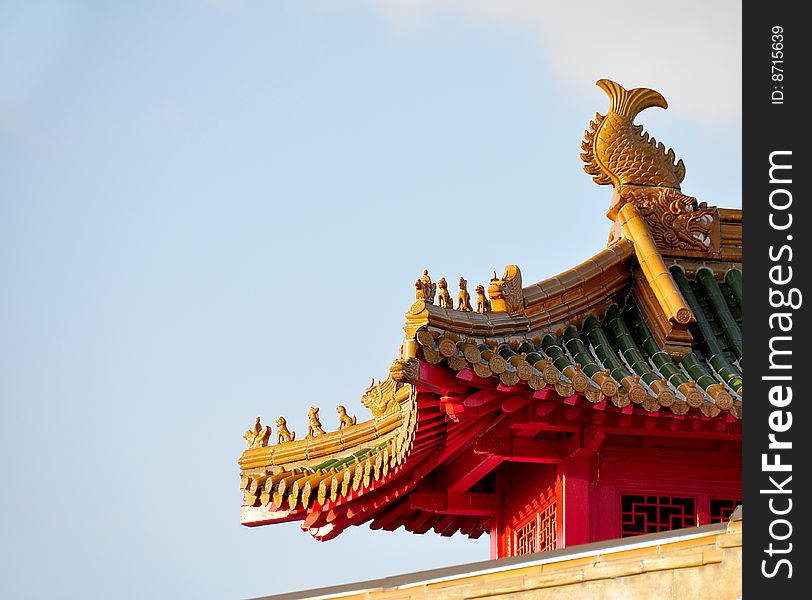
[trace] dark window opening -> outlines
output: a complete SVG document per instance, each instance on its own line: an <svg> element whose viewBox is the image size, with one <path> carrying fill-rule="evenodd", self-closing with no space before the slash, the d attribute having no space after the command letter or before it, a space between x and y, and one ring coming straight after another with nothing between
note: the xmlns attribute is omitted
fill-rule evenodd
<svg viewBox="0 0 812 600"><path fill-rule="evenodd" d="M622 511L621 534L624 537L697 526L696 499L692 497L685 497L650 495L622 495Z"/></svg>
<svg viewBox="0 0 812 600"><path fill-rule="evenodd" d="M709 523L717 523L729 520L730 516L738 505L742 503L741 499L718 499L710 498L710 506Z"/></svg>

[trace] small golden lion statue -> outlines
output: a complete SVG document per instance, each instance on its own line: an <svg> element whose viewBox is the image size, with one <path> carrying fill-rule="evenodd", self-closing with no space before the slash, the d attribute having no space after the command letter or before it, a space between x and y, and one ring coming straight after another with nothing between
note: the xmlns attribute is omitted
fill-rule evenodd
<svg viewBox="0 0 812 600"><path fill-rule="evenodd" d="M470 295L467 290L467 281L462 277L460 277L459 282L459 286L460 290L458 296L458 305L457 309L461 311L473 311L471 304Z"/></svg>
<svg viewBox="0 0 812 600"><path fill-rule="evenodd" d="M348 415L346 409L343 405L337 405L336 411L339 416L339 430L345 427L355 425L357 421L357 417Z"/></svg>
<svg viewBox="0 0 812 600"><path fill-rule="evenodd" d="M453 309L453 300L448 290L448 285L447 281L443 276L437 281L438 293L437 291L438 299L438 306L442 308Z"/></svg>
<svg viewBox="0 0 812 600"><path fill-rule="evenodd" d="M308 413L308 426L306 439L311 439L326 432L323 429L318 415L319 411L319 408L310 406Z"/></svg>
<svg viewBox="0 0 812 600"><path fill-rule="evenodd" d="M296 434L288 429L285 418L281 416L276 420L277 432L277 444L280 444L294 441Z"/></svg>
<svg viewBox="0 0 812 600"><path fill-rule="evenodd" d="M477 296L477 312L483 313L486 312L491 312L491 303L487 296L483 285L477 285L475 289Z"/></svg>

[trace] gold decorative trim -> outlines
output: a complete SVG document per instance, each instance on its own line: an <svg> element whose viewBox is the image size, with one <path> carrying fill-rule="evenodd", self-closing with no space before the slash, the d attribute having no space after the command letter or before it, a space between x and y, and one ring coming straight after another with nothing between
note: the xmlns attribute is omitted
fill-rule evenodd
<svg viewBox="0 0 812 600"><path fill-rule="evenodd" d="M493 312L506 312L512 315L519 314L524 312L524 300L522 286L522 279L521 272L518 266L512 264L505 267L503 277L497 278L495 271L488 287L488 294L490 298Z"/></svg>
<svg viewBox="0 0 812 600"><path fill-rule="evenodd" d="M380 417L391 412L397 411L400 407L397 394L397 390L402 384L391 377L391 375L382 382L375 383L373 378L371 385L367 387L361 399L361 403L370 410L375 417Z"/></svg>
<svg viewBox="0 0 812 600"><path fill-rule="evenodd" d="M410 383L414 383L418 380L419 372L419 362L417 358L411 358L407 359L396 359L390 367L389 376L392 380L402 384Z"/></svg>
<svg viewBox="0 0 812 600"><path fill-rule="evenodd" d="M645 222L634 204L625 204L619 213L619 221L625 236L632 241L641 269L657 300L669 320L682 325L695 322L695 318L670 274Z"/></svg>

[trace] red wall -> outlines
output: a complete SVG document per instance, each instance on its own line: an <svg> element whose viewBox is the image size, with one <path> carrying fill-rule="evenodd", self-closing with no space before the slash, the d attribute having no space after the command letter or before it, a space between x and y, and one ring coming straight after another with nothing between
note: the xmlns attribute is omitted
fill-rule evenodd
<svg viewBox="0 0 812 600"><path fill-rule="evenodd" d="M676 496L693 498L696 511L695 526L710 523L710 498L737 500L741 498L741 444L737 442L662 438L658 440L638 439L608 436L598 452L590 457L579 461L565 461L556 465L505 464L497 471L497 492L500 496L502 509L492 532L492 557L513 556L515 532L552 503L556 503L557 546L561 547L621 537L621 499L622 495Z"/></svg>

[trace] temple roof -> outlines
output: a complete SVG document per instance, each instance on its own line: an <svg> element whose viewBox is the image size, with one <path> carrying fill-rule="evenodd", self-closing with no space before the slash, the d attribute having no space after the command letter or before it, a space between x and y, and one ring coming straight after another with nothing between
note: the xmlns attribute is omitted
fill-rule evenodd
<svg viewBox="0 0 812 600"><path fill-rule="evenodd" d="M267 446L271 429L258 422L244 435L250 446L239 459L244 497L241 519L246 526L296 520L317 539L330 539L351 525L372 521L372 527L423 532L432 529L445 536L459 531L475 538L487 530L493 509L487 494L479 494L476 485L493 465L465 464L463 449L498 457L505 443L541 462L576 453L615 430L645 435L740 436L742 409L742 325L741 211L710 207L679 191L685 167L633 123L634 116L645 107L665 104L660 95L644 88L628 91L613 82L600 81L612 100L610 110L591 123L584 144L586 169L598 183L615 185L608 216L612 222L607 248L579 265L543 281L524 287L518 265L506 265L503 275L475 288L473 299L462 277L456 304L443 277L434 283L427 269L415 283L415 299L405 316L404 341L386 379L367 388L360 401L373 413L371 419L358 423L340 406L341 424L337 432L323 432L317 409L311 409L307 438L296 441L281 417L277 421L277 445ZM498 433L507 425L521 432L520 440L508 441ZM433 479L443 479L443 495L425 483ZM573 429L579 435L560 435Z"/></svg>

